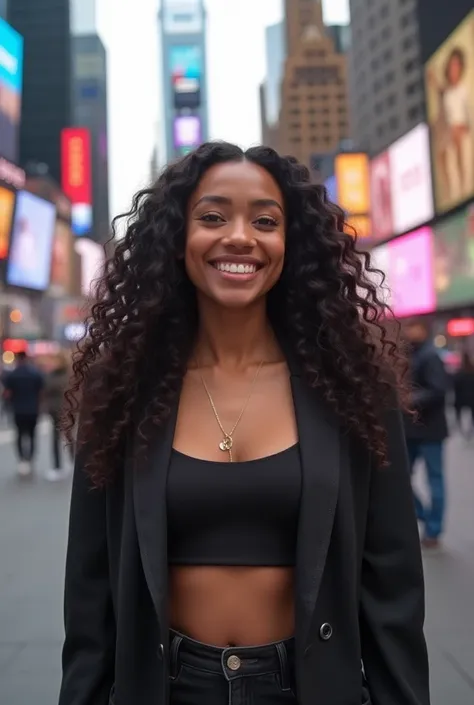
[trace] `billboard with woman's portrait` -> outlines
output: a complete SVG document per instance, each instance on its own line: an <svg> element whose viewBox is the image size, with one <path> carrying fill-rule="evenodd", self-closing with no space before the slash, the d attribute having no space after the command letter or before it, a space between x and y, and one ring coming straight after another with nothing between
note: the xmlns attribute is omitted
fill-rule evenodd
<svg viewBox="0 0 474 705"><path fill-rule="evenodd" d="M474 12L473 10L440 47L426 64L425 73L428 121L430 126L436 212L440 214L445 212L474 196Z"/></svg>

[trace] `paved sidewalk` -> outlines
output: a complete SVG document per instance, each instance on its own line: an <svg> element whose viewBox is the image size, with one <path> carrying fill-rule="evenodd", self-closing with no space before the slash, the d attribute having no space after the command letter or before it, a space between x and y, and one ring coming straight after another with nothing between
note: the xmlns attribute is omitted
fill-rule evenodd
<svg viewBox="0 0 474 705"><path fill-rule="evenodd" d="M70 482L49 485L41 476L50 461L46 422L40 440L39 474L32 482L18 482L13 473L14 467L10 432L0 433L0 705L52 705L56 704L60 674L60 653L62 638L62 590ZM448 469L449 511L444 552L425 558L427 593L427 630L432 668L432 705L470 705L474 699L474 444L470 446L456 438L449 446Z"/></svg>

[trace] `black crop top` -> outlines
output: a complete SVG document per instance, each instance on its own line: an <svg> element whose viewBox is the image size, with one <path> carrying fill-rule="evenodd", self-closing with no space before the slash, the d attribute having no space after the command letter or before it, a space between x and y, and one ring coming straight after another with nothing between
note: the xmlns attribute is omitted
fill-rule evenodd
<svg viewBox="0 0 474 705"><path fill-rule="evenodd" d="M234 463L199 460L173 450L169 469L167 490L168 538L168 559L170 564L191 565L271 566L294 566L296 561L296 546L301 486L301 469L299 446L295 446L271 456L251 461Z"/></svg>

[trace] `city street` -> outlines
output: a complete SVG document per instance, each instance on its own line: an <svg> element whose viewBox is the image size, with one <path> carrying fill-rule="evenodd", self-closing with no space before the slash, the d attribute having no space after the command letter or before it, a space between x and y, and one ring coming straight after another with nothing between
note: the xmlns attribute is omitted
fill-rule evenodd
<svg viewBox="0 0 474 705"><path fill-rule="evenodd" d="M18 481L14 474L14 458L9 429L0 431L0 705L52 705L56 702L60 675L60 653L62 637L62 587L70 482L49 485L41 476L50 461L47 424L42 424L40 436L40 451L37 476L31 481ZM441 554L426 557L427 609L427 633L431 656L433 705L467 705L474 701L474 444L469 448L466 442L456 439L450 442L448 467L449 511L445 547Z"/></svg>

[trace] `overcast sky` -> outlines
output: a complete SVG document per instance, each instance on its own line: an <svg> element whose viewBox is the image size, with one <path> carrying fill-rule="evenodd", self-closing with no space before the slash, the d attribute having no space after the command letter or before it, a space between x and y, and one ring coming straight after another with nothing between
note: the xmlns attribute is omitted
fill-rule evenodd
<svg viewBox="0 0 474 705"><path fill-rule="evenodd" d="M159 0L137 0L126 2L114 0L99 0L99 31L108 49L109 137L111 202L111 216L128 209L133 194L148 181L150 160L158 132L160 84L157 17ZM210 139L225 139L247 146L260 141L260 127L258 87L265 75L264 28L282 18L282 0L206 0L208 15L208 42L207 47L210 125ZM335 23L348 20L348 0L325 0L326 21Z"/></svg>

